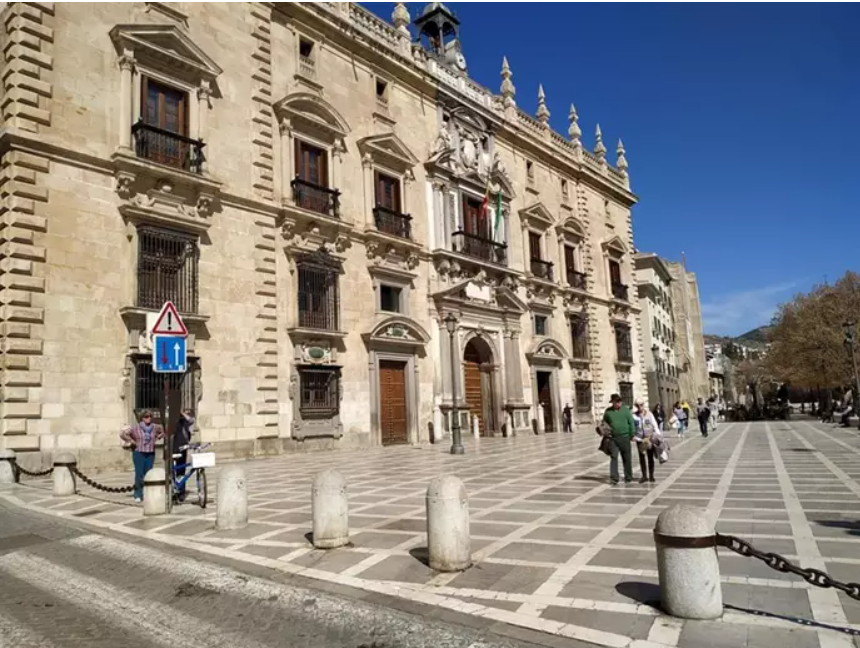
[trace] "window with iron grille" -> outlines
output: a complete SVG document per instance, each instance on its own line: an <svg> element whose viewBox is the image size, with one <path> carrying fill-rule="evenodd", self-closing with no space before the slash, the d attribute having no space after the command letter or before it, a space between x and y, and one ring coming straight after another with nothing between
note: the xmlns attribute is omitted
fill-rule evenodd
<svg viewBox="0 0 860 648"><path fill-rule="evenodd" d="M629 363L633 361L631 333L629 326L615 323L614 330L617 354L617 360L620 362Z"/></svg>
<svg viewBox="0 0 860 648"><path fill-rule="evenodd" d="M196 237L174 231L143 226L138 228L138 257L137 306L144 308L160 309L166 301L171 301L181 313L198 313L198 265L199 251Z"/></svg>
<svg viewBox="0 0 860 648"><path fill-rule="evenodd" d="M579 413L587 413L591 412L593 403L592 394L592 382L580 381L575 382L575 393L576 411Z"/></svg>
<svg viewBox="0 0 860 648"><path fill-rule="evenodd" d="M623 382L619 384L619 394L621 397L623 404L631 408L633 407L634 403L633 383Z"/></svg>
<svg viewBox="0 0 860 648"><path fill-rule="evenodd" d="M162 406L164 390L164 381L167 380L170 388L179 390L181 394L181 405L183 409L196 407L195 374L200 369L195 361L189 361L189 370L184 374L164 374L155 372L150 358L142 357L134 360L134 411L136 418L142 411L147 410L151 412L155 421L160 423L160 410Z"/></svg>
<svg viewBox="0 0 860 648"><path fill-rule="evenodd" d="M330 418L339 413L339 391L340 369L331 367L306 367L298 369L300 394L300 412L303 420L318 418Z"/></svg>
<svg viewBox="0 0 860 648"><path fill-rule="evenodd" d="M332 331L339 331L339 286L340 262L324 252L316 252L300 258L297 262L298 288L298 327Z"/></svg>
<svg viewBox="0 0 860 648"><path fill-rule="evenodd" d="M582 316L570 316L571 339L572 343L571 351L573 359L586 359L589 357L588 346L588 332L587 319Z"/></svg>
<svg viewBox="0 0 860 648"><path fill-rule="evenodd" d="M535 314L534 317L534 334L539 336L543 336L547 335L547 316Z"/></svg>

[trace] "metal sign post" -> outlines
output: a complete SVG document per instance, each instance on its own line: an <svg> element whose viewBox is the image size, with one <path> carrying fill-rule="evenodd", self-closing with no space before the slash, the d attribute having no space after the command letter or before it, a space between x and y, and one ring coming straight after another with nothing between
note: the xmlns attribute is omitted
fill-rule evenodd
<svg viewBox="0 0 860 648"><path fill-rule="evenodd" d="M184 374L187 370L187 339L188 331L174 305L167 301L162 308L151 332L153 343L152 365L154 373L171 374ZM181 413L181 392L177 387L177 381L170 380L166 374L163 383L161 414L161 420L165 433L163 454L166 479L167 511L171 511L173 500L173 433Z"/></svg>

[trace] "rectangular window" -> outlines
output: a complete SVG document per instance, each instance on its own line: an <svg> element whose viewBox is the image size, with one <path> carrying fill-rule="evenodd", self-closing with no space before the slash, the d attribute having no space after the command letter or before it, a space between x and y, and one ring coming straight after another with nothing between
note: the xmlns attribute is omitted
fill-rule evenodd
<svg viewBox="0 0 860 648"><path fill-rule="evenodd" d="M388 82L384 80L377 78L375 84L375 92L377 101L383 104L388 104Z"/></svg>
<svg viewBox="0 0 860 648"><path fill-rule="evenodd" d="M138 232L137 285L137 306L143 308L160 309L166 301L171 301L181 313L198 313L198 247L196 237L182 233L145 226L140 226Z"/></svg>
<svg viewBox="0 0 860 648"><path fill-rule="evenodd" d="M384 208L398 213L401 211L400 194L400 183L399 179L377 171L375 174L375 196L376 206Z"/></svg>
<svg viewBox="0 0 860 648"><path fill-rule="evenodd" d="M380 287L380 308L382 311L400 313L401 311L401 301L402 289L400 288L382 284Z"/></svg>
<svg viewBox="0 0 860 648"><path fill-rule="evenodd" d="M299 327L332 331L337 331L339 324L339 300L338 283L339 273L337 269L303 261L299 261L298 266L298 305Z"/></svg>
<svg viewBox="0 0 860 648"><path fill-rule="evenodd" d="M625 382L623 383L619 383L619 394L621 397L623 404L632 409L634 402L633 383Z"/></svg>
<svg viewBox="0 0 860 648"><path fill-rule="evenodd" d="M580 381L575 382L575 392L576 412L582 414L586 414L591 412L593 404L592 393L592 385L590 382Z"/></svg>
<svg viewBox="0 0 860 648"><path fill-rule="evenodd" d="M570 316L571 339L572 343L571 350L571 357L575 359L588 359L589 355L588 348L588 334L587 319L582 316Z"/></svg>
<svg viewBox="0 0 860 648"><path fill-rule="evenodd" d="M530 258L533 260L542 260L541 251L541 235L534 232L529 232L528 236L529 244Z"/></svg>
<svg viewBox="0 0 860 648"><path fill-rule="evenodd" d="M295 169L297 178L305 182L321 187L328 188L327 151L300 140L295 140Z"/></svg>
<svg viewBox="0 0 860 648"><path fill-rule="evenodd" d="M530 181L534 181L534 166L532 161L528 160L526 162L527 179Z"/></svg>
<svg viewBox="0 0 860 648"><path fill-rule="evenodd" d="M184 374L162 374L154 372L151 359L146 357L139 357L134 360L134 412L136 417L144 410L150 411L155 421L160 423L160 409L162 405L165 378L171 388L180 390L181 395L181 408L196 408L195 379L195 374L200 368L193 362L189 362L189 370Z"/></svg>
<svg viewBox="0 0 860 648"><path fill-rule="evenodd" d="M543 315L534 315L534 331L535 335L542 336L547 336L547 317Z"/></svg>
<svg viewBox="0 0 860 648"><path fill-rule="evenodd" d="M564 246L565 263L565 267L566 271L569 276L577 271L575 257L575 247L568 245Z"/></svg>
<svg viewBox="0 0 860 648"><path fill-rule="evenodd" d="M561 190L562 196L566 198L568 195L568 183L566 179L562 178L561 181Z"/></svg>
<svg viewBox="0 0 860 648"><path fill-rule="evenodd" d="M619 324L615 324L614 328L617 356L617 361L624 363L632 363L633 359L632 350L632 344L630 326Z"/></svg>
<svg viewBox="0 0 860 648"><path fill-rule="evenodd" d="M141 115L144 123L183 136L188 136L188 107L187 93L183 91L157 82L147 77L143 77L142 106Z"/></svg>
<svg viewBox="0 0 860 648"><path fill-rule="evenodd" d="M305 420L317 418L330 418L339 412L340 395L339 391L340 369L331 367L304 367L298 369L299 379L300 402L299 404L301 416Z"/></svg>
<svg viewBox="0 0 860 648"><path fill-rule="evenodd" d="M482 201L467 196L463 196L463 232L488 240L490 239L489 219L487 216L487 210L482 210Z"/></svg>
<svg viewBox="0 0 860 648"><path fill-rule="evenodd" d="M304 38L300 38L299 43L299 53L301 57L307 58L311 58L313 54L314 43L309 40Z"/></svg>
<svg viewBox="0 0 860 648"><path fill-rule="evenodd" d="M613 287L617 286L622 284L621 275L621 266L617 261L609 259L609 264L610 282Z"/></svg>

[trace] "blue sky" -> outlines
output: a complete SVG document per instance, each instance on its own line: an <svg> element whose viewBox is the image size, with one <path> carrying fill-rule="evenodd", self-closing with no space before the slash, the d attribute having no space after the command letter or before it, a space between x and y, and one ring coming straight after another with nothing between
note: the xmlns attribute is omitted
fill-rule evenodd
<svg viewBox="0 0 860 648"><path fill-rule="evenodd" d="M566 134L569 104L576 103L586 144L592 148L595 123L599 122L612 160L619 135L625 142L633 189L641 199L634 211L636 247L677 261L685 251L688 267L698 275L706 332L735 335L768 322L777 304L821 281L860 268L860 38L856 38L860 4L706 4L450 3L461 22L461 37L471 77L498 93L502 55L510 60L519 106L535 114L538 83L543 83L554 129ZM392 2L365 5L390 20ZM407 3L413 19L424 3Z"/></svg>

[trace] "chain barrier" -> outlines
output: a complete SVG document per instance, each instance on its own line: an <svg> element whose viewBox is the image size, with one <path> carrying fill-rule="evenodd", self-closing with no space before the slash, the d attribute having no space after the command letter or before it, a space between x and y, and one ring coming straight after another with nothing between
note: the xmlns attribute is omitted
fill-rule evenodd
<svg viewBox="0 0 860 648"><path fill-rule="evenodd" d="M726 548L742 556L755 558L763 562L771 568L784 573L790 573L801 577L809 584L823 588L833 588L837 589L853 599L860 600L860 583L844 583L833 578L823 571L813 568L802 568L794 564L779 554L770 552L763 552L755 548L748 542L737 537L718 533L714 536L715 544Z"/></svg>
<svg viewBox="0 0 860 648"><path fill-rule="evenodd" d="M133 491L134 486L116 487L112 487L106 486L95 481L88 477L78 470L76 465L69 466L69 467L73 474L79 478L85 483L98 490L110 493L128 493Z"/></svg>
<svg viewBox="0 0 860 648"><path fill-rule="evenodd" d="M15 469L19 474L23 474L30 477L43 477L49 475L53 472L54 468L53 466L43 471L28 471L16 463L13 464Z"/></svg>

